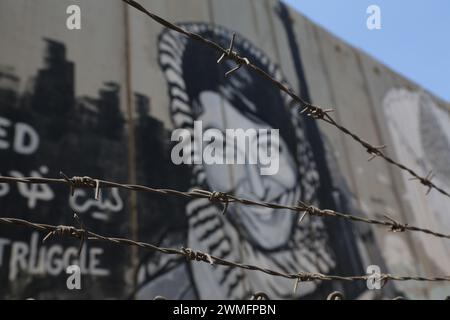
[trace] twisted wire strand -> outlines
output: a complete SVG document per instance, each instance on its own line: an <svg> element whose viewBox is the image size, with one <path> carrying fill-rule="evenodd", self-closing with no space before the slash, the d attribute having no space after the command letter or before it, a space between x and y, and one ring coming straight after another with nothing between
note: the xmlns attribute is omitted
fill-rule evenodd
<svg viewBox="0 0 450 320"><path fill-rule="evenodd" d="M135 246L140 248L159 252L163 254L184 256L188 261L198 261L210 264L261 272L273 276L296 280L296 285L299 282L324 281L362 281L372 279L377 279L385 284L388 281L410 281L433 282L446 282L450 281L450 276L429 277L421 276L399 276L382 273L368 275L350 276L328 275L320 273L301 272L297 273L285 273L278 271L253 265L229 261L210 254L188 248L174 249L176 248L166 248L143 242L136 241L126 238L108 237L83 229L79 229L72 226L66 226L62 225L58 226L39 223L34 223L26 220L13 218L0 218L0 224L21 226L48 233L46 237L51 234L56 234L63 237L75 238L79 240L85 238L90 241L97 241L106 242L118 245Z"/></svg>
<svg viewBox="0 0 450 320"><path fill-rule="evenodd" d="M223 214L226 214L226 210L231 203L239 203L244 205L264 207L278 210L282 209L286 209L296 214L301 214L299 221L300 223L306 215L322 217L332 217L349 220L350 221L389 227L392 232L403 232L407 231L424 233L439 238L450 239L450 234L445 234L428 229L401 223L390 217L385 215L386 220L361 217L332 210L326 209L320 209L314 206L301 202L296 206L286 205L262 201L251 200L222 192L211 191L196 189L187 192L170 189L159 189L141 185L131 184L124 184L110 181L91 178L86 176L69 178L64 173L60 174L64 177L59 179L39 177L21 177L23 178L0 176L0 183L52 184L69 185L72 195L75 188L86 188L95 189L95 195L97 196L100 189L107 188L117 188L132 191L149 193L164 196L173 196L196 199L206 199L213 203L222 203L224 206Z"/></svg>

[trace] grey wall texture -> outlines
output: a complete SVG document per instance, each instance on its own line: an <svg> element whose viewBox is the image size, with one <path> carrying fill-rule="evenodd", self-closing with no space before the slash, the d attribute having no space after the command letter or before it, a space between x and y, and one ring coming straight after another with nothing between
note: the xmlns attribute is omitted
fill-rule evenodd
<svg viewBox="0 0 450 320"><path fill-rule="evenodd" d="M332 127L300 115L298 107L272 85L244 68L228 79L223 76L232 65L216 64L218 54L180 35L167 30L118 0L73 1L65 0L1 0L0 11L0 174L14 177L33 176L59 177L59 172L184 191L196 188L233 192L244 197L293 205L299 200L364 217L379 218L386 214L398 220L444 232L450 230L449 199L433 191L427 197L425 188L379 158L367 163L367 152ZM383 272L402 275L447 275L450 269L450 242L422 234L394 233L385 228L326 218L308 217L300 224L289 212L257 209L232 204L222 217L222 207L201 199L190 200L131 193L116 189L104 190L97 202L89 190L76 190L72 198L66 188L57 186L0 184L0 215L57 225L73 223L73 212L77 212L89 229L101 234L132 238L168 247L191 247L228 259L294 273L302 271L344 275L364 275L369 265L378 265ZM150 10L227 47L233 33L237 32L236 50L314 104L333 107L336 120L374 144L388 146L387 154L424 175L435 172L434 183L450 190L450 106L275 0L140 0ZM242 299L259 290L276 299L304 298L323 299L333 290L342 290L348 298L391 298L397 296L441 299L450 294L450 286L442 283L410 282L390 282L380 290L368 290L365 282L313 282L302 284L294 294L292 281L253 272L206 265L147 251L88 242L78 259L76 241L56 239L42 244L42 234L0 225L0 298L33 299L69 298L151 299L158 295L179 299ZM178 128L192 130L196 119L212 129L241 128L247 125L279 129L283 147L279 174L268 177L256 176L249 168L235 165L173 165L171 133ZM67 290L65 268L72 263L80 265L82 272L82 290ZM82 30L66 29L66 8L74 3L81 7Z"/></svg>

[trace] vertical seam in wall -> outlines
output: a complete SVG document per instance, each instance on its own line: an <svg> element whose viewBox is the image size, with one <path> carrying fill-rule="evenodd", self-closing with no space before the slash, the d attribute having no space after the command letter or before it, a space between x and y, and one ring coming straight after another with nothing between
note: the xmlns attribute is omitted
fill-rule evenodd
<svg viewBox="0 0 450 320"><path fill-rule="evenodd" d="M338 108L336 104L336 97L333 86L331 84L330 76L324 54L324 49L323 45L319 39L318 29L315 25L311 24L313 30L313 34L318 47L319 52L319 56L329 91L332 104L335 108L334 114L335 114L337 123L342 123L340 114ZM346 138L343 134L339 132L339 134L344 153L343 157L347 167L348 177L344 177L349 180L351 185L351 191L358 204L360 211L364 213L363 207L361 201L360 195L358 191L357 185L352 168L352 160L350 156L348 142ZM364 256L368 258L373 261L378 261L376 260L384 258L375 252L371 251L371 245L364 242L363 243L366 249ZM365 230L358 226L359 225L354 225L354 228L360 232ZM377 238L375 234L374 236L375 242L372 246L377 245ZM373 232L373 227L370 225L367 229Z"/></svg>
<svg viewBox="0 0 450 320"><path fill-rule="evenodd" d="M131 73L131 48L130 19L129 17L130 13L128 5L124 3L124 7L125 45L125 55L126 97L127 120L128 136L128 180L130 184L136 184L136 149L134 115ZM137 196L136 192L129 192L129 227L130 235L133 240L138 240L138 223L137 200ZM131 280L132 288L131 292L135 292L135 288L137 287L137 268L139 263L138 248L136 247L131 248L130 260L131 268L130 273L132 276Z"/></svg>
<svg viewBox="0 0 450 320"><path fill-rule="evenodd" d="M313 35L319 51L319 57L323 70L327 84L328 89L330 96L331 102L335 109L333 113L338 123L342 123L340 114L336 102L336 97L333 88L331 84L330 76L323 52L324 50L322 43L320 42L317 27L313 25L311 25L313 29ZM347 165L347 171L349 175L348 179L350 180L351 186L351 190L359 204L359 206L362 210L362 205L360 201L360 197L358 191L355 178L351 169L352 167L352 162L349 156L349 148L345 137L342 133L338 132L344 151L345 151L343 156L345 161Z"/></svg>
<svg viewBox="0 0 450 320"><path fill-rule="evenodd" d="M369 101L370 112L372 117L375 130L378 140L382 143L383 139L383 135L382 135L378 117L375 113L375 107L374 98L369 87L369 81L366 73L363 67L360 54L358 52L354 52L360 71L363 76L364 80L363 87ZM393 190L395 199L397 200L398 206L400 210L399 214L403 221L407 221L407 217L405 208L402 200L399 193L397 180L395 178L394 172L392 166L386 163L387 171L393 184L392 188ZM413 239L411 233L406 233L406 238L416 261L420 261L417 252L413 249L415 248ZM426 271L428 271L427 264L425 264L424 267ZM423 293L428 296L427 290ZM418 271L416 264L416 271Z"/></svg>
<svg viewBox="0 0 450 320"><path fill-rule="evenodd" d="M272 13L270 9L271 5L272 5L271 0L266 0L265 3L265 7L267 14L269 18L270 29L270 33L273 40L274 41L271 41L275 47L274 52L276 56L276 60L281 62L277 63L280 70L282 73L281 57L280 50L278 44L276 40L275 29L275 25L273 19L274 19Z"/></svg>

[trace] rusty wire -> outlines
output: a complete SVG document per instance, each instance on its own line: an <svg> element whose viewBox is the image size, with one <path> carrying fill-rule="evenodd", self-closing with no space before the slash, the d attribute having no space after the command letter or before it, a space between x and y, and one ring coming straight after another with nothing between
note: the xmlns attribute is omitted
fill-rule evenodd
<svg viewBox="0 0 450 320"><path fill-rule="evenodd" d="M104 188L117 188L132 191L150 193L165 196L175 196L194 199L206 199L212 203L224 204L222 214L226 214L226 211L230 203L240 203L244 205L264 207L274 209L286 209L300 215L299 222L300 224L305 216L330 217L345 219L350 221L370 224L388 227L393 232L404 232L408 231L425 233L438 238L450 239L450 234L444 234L428 229L401 223L390 217L384 214L385 220L366 218L327 209L320 209L316 207L300 201L296 206L286 205L262 201L245 199L228 193L195 189L186 192L170 189L161 189L133 184L125 184L104 180L97 179L85 176L81 177L76 176L71 178L61 172L63 178L57 179L53 178L33 177L25 177L21 178L13 177L0 176L0 183L54 184L69 185L71 195L76 188L90 188L95 190L94 194L98 197L100 190Z"/></svg>
<svg viewBox="0 0 450 320"><path fill-rule="evenodd" d="M154 251L169 255L177 255L185 257L189 261L198 261L210 264L261 272L273 276L295 280L295 286L302 282L323 281L360 281L377 279L381 282L385 284L389 281L410 281L433 282L450 282L450 276L435 277L413 276L398 276L390 274L380 273L376 274L352 276L327 275L320 273L305 272L291 273L285 273L278 271L253 265L229 261L216 256L189 248L183 248L179 249L171 248L166 248L143 242L136 241L126 238L108 237L97 234L85 229L81 229L71 226L61 225L57 226L39 223L34 223L26 220L13 218L0 218L0 224L21 226L47 233L46 239L50 235L58 235L64 237L74 238L80 240L85 238L90 241L97 241L120 245L132 246Z"/></svg>
<svg viewBox="0 0 450 320"><path fill-rule="evenodd" d="M229 76L243 66L246 66L254 71L259 75L269 81L301 105L302 110L301 113L305 113L309 116L317 120L321 120L339 129L341 132L350 137L365 149L370 155L369 161L376 157L380 157L389 163L406 172L412 176L412 180L417 180L423 185L428 188L427 194L433 189L450 198L450 193L434 183L431 175L422 176L412 169L388 156L382 151L387 145L377 146L371 144L352 131L337 123L330 114L335 109L325 109L310 103L304 100L285 84L277 80L258 66L254 65L249 59L241 56L235 51L233 51L235 36L234 34L231 41L230 46L227 50L214 41L207 39L196 33L187 30L170 22L163 18L149 11L139 3L133 0L122 0L127 4L135 8L163 26L184 35L209 47L221 54L218 63L222 62L225 59L233 60L237 66L224 75Z"/></svg>

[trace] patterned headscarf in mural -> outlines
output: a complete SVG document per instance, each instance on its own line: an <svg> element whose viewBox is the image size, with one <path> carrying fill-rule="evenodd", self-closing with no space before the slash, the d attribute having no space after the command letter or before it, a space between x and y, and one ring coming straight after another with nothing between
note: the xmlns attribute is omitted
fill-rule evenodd
<svg viewBox="0 0 450 320"><path fill-rule="evenodd" d="M174 127L187 129L193 133L195 120L203 120L203 128L215 128L222 130L250 125L256 128L279 128L281 144L279 173L273 176L256 176L248 166L223 166L192 165L191 188L233 192L239 196L291 205L299 200L316 205L319 176L309 144L305 136L303 123L297 108L287 95L283 94L269 83L243 68L225 80L224 73L233 67L233 62L228 61L219 65L215 54L200 44L172 31L164 31L159 37L159 61L169 85L170 109ZM336 264L323 223L320 219L308 217L299 225L297 216L286 210L261 209L231 203L225 216L220 215L222 208L204 199L195 199L187 203L186 210L189 224L188 245L193 248L207 252L222 258L272 268L291 273L303 271L329 273ZM220 298L233 299L247 297L250 292L261 291L271 292L273 298L293 298L293 282L263 274L222 267L213 267L203 264L197 264L192 269L193 277L199 298ZM261 51L241 36L237 36L235 48L238 52L279 80L285 82L278 67ZM188 30L213 39L225 47L229 44L233 32L222 27L199 23L189 23L181 25ZM297 297L312 293L318 288L313 282L303 284L296 294Z"/></svg>

